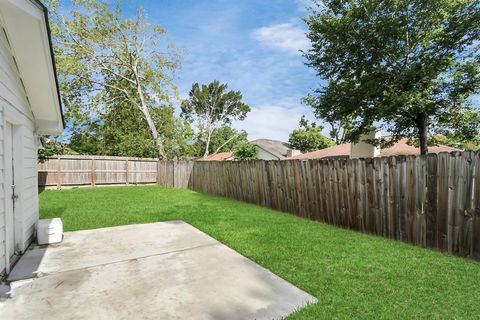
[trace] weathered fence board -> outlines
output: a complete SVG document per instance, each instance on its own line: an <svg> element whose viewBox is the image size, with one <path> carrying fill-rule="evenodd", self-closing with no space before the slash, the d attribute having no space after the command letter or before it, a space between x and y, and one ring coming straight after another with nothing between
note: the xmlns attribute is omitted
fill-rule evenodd
<svg viewBox="0 0 480 320"><path fill-rule="evenodd" d="M257 204L291 213L299 216L407 242L417 245L447 251L453 254L480 259L480 154L466 152L434 154L426 156L401 156L385 158L341 160L337 159L300 161L196 162L193 168L191 189L219 195Z"/></svg>

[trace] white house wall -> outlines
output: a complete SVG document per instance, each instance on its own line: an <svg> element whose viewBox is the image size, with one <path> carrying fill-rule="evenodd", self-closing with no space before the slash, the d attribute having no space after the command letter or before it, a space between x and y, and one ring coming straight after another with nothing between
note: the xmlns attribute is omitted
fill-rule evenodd
<svg viewBox="0 0 480 320"><path fill-rule="evenodd" d="M16 236L15 251L24 251L32 239L35 224L38 218L38 188L37 167L37 139L34 126L34 120L11 50L0 20L0 143L0 272L5 269L5 196L6 188L10 188L10 184L4 182L4 131L6 120L15 126L14 142L19 148L16 161L16 192L19 196L15 210L15 232Z"/></svg>
<svg viewBox="0 0 480 320"><path fill-rule="evenodd" d="M279 158L268 152L258 146L256 146L257 152L257 159L262 160L279 160Z"/></svg>
<svg viewBox="0 0 480 320"><path fill-rule="evenodd" d="M6 221L5 206L4 173L4 154L3 150L4 124L3 108L0 108L0 147L0 208L0 275L5 269L5 264L6 260L5 256L6 252L6 227L5 223ZM3 58L0 58L0 61L3 62Z"/></svg>

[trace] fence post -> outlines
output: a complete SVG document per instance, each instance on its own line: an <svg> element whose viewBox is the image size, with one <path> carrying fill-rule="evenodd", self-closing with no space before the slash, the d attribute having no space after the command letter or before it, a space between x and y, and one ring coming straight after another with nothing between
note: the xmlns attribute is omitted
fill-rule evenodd
<svg viewBox="0 0 480 320"><path fill-rule="evenodd" d="M95 186L96 180L95 182L96 178L96 173L95 158L93 157L92 156L91 173L91 185L94 186Z"/></svg>
<svg viewBox="0 0 480 320"><path fill-rule="evenodd" d="M62 187L62 170L61 157L58 153L57 158L57 189L61 189Z"/></svg>
<svg viewBox="0 0 480 320"><path fill-rule="evenodd" d="M125 177L126 185L129 185L129 162L127 158L125 161Z"/></svg>
<svg viewBox="0 0 480 320"><path fill-rule="evenodd" d="M172 186L173 188L177 187L175 185L175 181L176 165L176 161L174 160L172 160Z"/></svg>

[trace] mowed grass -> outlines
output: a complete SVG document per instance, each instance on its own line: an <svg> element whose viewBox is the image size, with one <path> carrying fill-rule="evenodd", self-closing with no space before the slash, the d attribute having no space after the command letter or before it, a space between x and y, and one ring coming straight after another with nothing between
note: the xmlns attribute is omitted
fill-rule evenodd
<svg viewBox="0 0 480 320"><path fill-rule="evenodd" d="M66 231L97 228L110 226L171 220L184 220L318 298L319 302L291 315L289 319L474 319L480 318L480 263L416 247L406 244L314 222L276 211L228 199L191 191L149 186L145 187L126 187L90 188L56 191L45 191L40 194L40 212L42 218L61 217Z"/></svg>

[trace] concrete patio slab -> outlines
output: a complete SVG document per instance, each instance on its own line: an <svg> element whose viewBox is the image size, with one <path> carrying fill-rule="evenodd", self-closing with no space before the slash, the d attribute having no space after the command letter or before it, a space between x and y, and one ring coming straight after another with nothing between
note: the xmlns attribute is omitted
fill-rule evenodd
<svg viewBox="0 0 480 320"><path fill-rule="evenodd" d="M179 221L168 222L134 225L130 225L72 232L66 232L62 243L48 246L34 246L24 254L10 274L8 280L13 281L20 280L57 272L66 271L145 257L153 255L194 248L194 247L219 243L202 232L186 223Z"/></svg>
<svg viewBox="0 0 480 320"><path fill-rule="evenodd" d="M188 224L180 221L117 227L65 233L64 241L58 245L47 247L35 247L23 256L11 274L12 283L11 298L0 303L0 319L199 319L279 319L310 303L315 303L316 299Z"/></svg>

